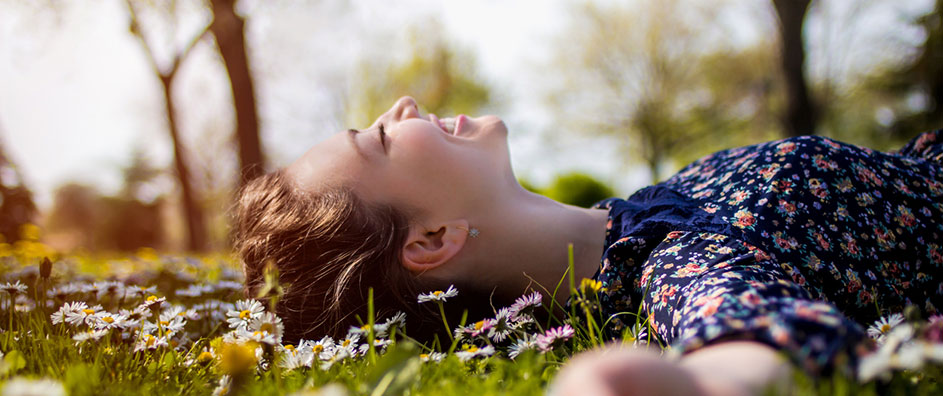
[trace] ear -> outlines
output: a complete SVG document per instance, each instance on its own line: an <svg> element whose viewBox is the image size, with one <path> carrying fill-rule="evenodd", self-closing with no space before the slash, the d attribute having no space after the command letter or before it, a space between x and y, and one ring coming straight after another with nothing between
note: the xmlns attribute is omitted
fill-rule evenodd
<svg viewBox="0 0 943 396"><path fill-rule="evenodd" d="M454 257L463 247L468 237L468 222L463 219L437 223L431 228L417 224L411 225L403 251L403 265L412 272L424 272L438 267L444 264Z"/></svg>

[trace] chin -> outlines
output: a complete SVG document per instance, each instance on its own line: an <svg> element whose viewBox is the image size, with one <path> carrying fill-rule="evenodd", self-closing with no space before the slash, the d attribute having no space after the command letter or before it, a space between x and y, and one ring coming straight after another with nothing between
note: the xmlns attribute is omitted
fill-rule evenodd
<svg viewBox="0 0 943 396"><path fill-rule="evenodd" d="M506 136L508 132L506 125L503 120L498 117L494 115L484 115L486 116L477 117L475 121L481 123L482 129L487 131L490 133L498 133Z"/></svg>

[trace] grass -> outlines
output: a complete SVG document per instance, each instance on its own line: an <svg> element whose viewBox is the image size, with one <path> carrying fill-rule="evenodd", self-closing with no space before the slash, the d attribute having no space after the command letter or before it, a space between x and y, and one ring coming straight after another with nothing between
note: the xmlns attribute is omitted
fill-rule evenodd
<svg viewBox="0 0 943 396"><path fill-rule="evenodd" d="M5 282L22 282L26 290L0 292L0 393L13 395L25 388L44 386L73 395L104 395L225 394L266 395L274 394L441 395L545 394L548 385L570 356L607 342L601 334L606 321L593 311L596 283L562 279L554 290L545 290L543 295L552 297L563 287L584 291L581 303L571 305L568 323L531 323L511 332L509 341L497 342L482 336L464 335L460 340L433 347L415 343L394 324L383 329L385 319L369 316L365 335L352 345L384 338L381 330L400 331L389 338L390 346L375 346L356 356L321 355L306 364L277 364L301 353L302 345L287 349L279 343L268 340L261 314L246 313L247 332L236 334L227 322L226 311L241 315L231 304L242 298L238 268L225 256L189 257L159 256L149 251L109 258L74 255L55 260L49 274L41 264L47 250L28 244L0 247L0 268ZM825 378L817 381L796 372L797 394L821 395L940 394L943 375L938 364L886 374L889 378L863 383L844 377ZM96 340L76 341L76 336L105 323L105 316L138 307L165 297L163 304L142 309L154 314L136 325L108 330ZM535 342L535 334L570 324L574 335L555 342L543 352L530 348L511 360L507 356L511 342ZM76 325L65 323L53 324L50 316L69 300L102 305L92 316ZM460 359L491 346L497 347L494 355ZM181 306L183 319L158 317L173 311L173 306ZM625 331L622 342L630 344L636 341L637 331ZM472 330L500 324L476 321L465 327ZM447 354L441 361L422 361L434 351ZM636 330L648 324L634 313ZM69 292L71 285L85 288Z"/></svg>

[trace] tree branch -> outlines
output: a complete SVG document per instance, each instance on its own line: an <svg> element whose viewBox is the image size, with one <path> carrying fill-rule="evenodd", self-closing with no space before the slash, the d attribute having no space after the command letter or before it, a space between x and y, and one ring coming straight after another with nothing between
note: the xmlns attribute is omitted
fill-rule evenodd
<svg viewBox="0 0 943 396"><path fill-rule="evenodd" d="M197 43L210 33L210 24L205 25L182 50L175 54L170 69L166 71L161 70L155 56L153 48L147 40L140 26L138 15L132 0L126 0L131 19L129 29L140 41L145 51L145 54L154 71L163 79L170 78L176 73L183 60L186 59Z"/></svg>

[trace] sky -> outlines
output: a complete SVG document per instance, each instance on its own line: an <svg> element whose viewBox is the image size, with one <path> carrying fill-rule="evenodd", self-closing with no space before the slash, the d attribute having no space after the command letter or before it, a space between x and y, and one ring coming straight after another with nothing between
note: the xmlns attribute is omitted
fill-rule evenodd
<svg viewBox="0 0 943 396"><path fill-rule="evenodd" d="M318 141L347 126L340 123L339 94L349 82L352 67L365 59L378 62L396 62L406 55L408 26L440 21L447 40L473 53L483 79L493 86L497 106L510 131L512 162L518 175L541 184L557 173L578 169L595 175L625 195L649 183L646 171L627 160L604 140L580 134L550 134L556 126L537 92L554 75L545 73L555 46L568 25L573 3L561 0L399 1L337 1L302 2L245 0L238 7L247 18L247 37L260 114L263 143L272 166L284 166ZM49 207L55 187L72 180L94 185L107 194L116 192L121 184L121 167L129 163L133 152L139 151L159 166L169 166L172 159L171 144L166 132L160 86L137 41L128 31L128 14L124 1L105 0L39 2L0 0L0 139L42 207ZM871 7L854 8L855 0L820 0L820 17L810 19L806 30L811 76L838 80L883 59L903 56L891 40L874 40L891 32L907 40L919 42L921 32L908 30L904 20L932 8L932 0L870 1ZM228 83L211 41L202 41L181 68L177 83L182 131L198 164L215 164L208 169L231 166L235 161L228 140L233 126ZM181 17L173 30L158 15L144 13L145 32L152 38L160 62L166 65L172 48L181 46L209 20L209 15L192 1L179 1ZM747 46L769 35L776 22L765 2L741 0L713 0L729 9L715 22L729 25L733 41ZM832 17L858 12L844 24L831 23ZM224 169L200 176L209 180L233 170ZM166 185L156 187L155 194L173 188L168 178Z"/></svg>

